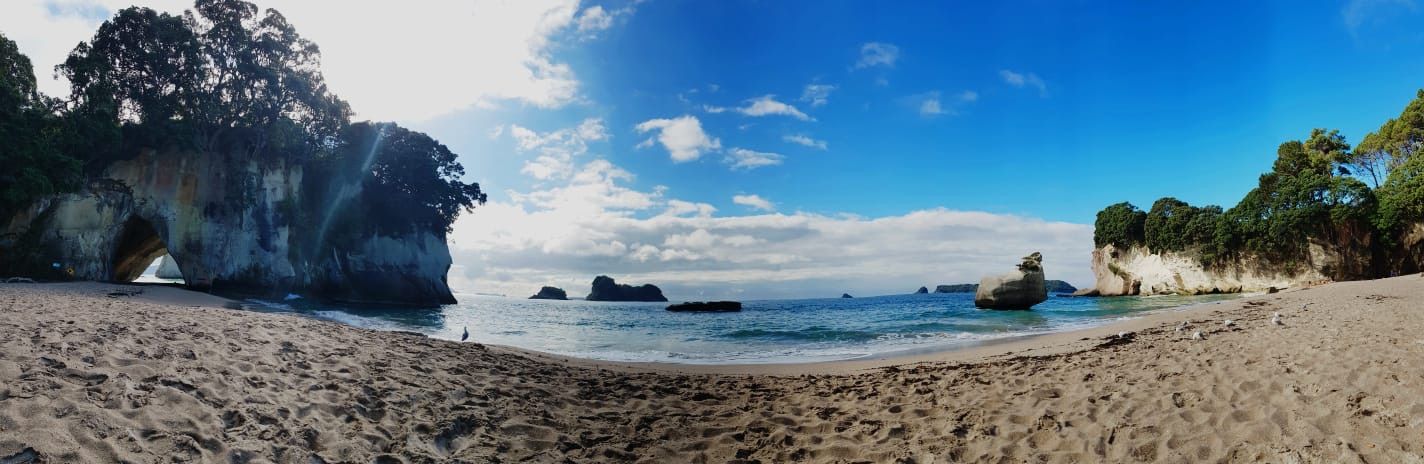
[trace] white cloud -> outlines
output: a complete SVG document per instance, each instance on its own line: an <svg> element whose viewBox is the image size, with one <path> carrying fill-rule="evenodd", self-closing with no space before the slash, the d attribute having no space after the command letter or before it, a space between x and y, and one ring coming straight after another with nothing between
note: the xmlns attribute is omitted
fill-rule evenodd
<svg viewBox="0 0 1424 464"><path fill-rule="evenodd" d="M945 112L940 101L939 92L931 92L931 95L926 96L921 102L919 108L919 113L923 116L933 116L946 113Z"/></svg>
<svg viewBox="0 0 1424 464"><path fill-rule="evenodd" d="M507 132L516 141L516 149L522 152L533 152L538 154L536 158L526 162L520 172L540 180L547 180L557 178L566 178L573 174L574 158L587 153L589 143L606 140L609 136L601 118L587 118L576 127L563 129L542 133L517 125L509 125ZM495 137L504 131L500 131L491 134Z"/></svg>
<svg viewBox="0 0 1424 464"><path fill-rule="evenodd" d="M893 67L898 59L900 51L898 47L892 44L877 42L869 42L861 46L859 59L855 65L857 69L879 66Z"/></svg>
<svg viewBox="0 0 1424 464"><path fill-rule="evenodd" d="M804 102L808 102L812 108L822 106L828 103L828 97L836 87L828 84L813 84L807 84L804 89L800 100Z"/></svg>
<svg viewBox="0 0 1424 464"><path fill-rule="evenodd" d="M762 167L782 164L785 156L774 153L759 152L741 148L733 148L729 151L725 161L731 165L732 170L750 170Z"/></svg>
<svg viewBox="0 0 1424 464"><path fill-rule="evenodd" d="M595 5L584 9L577 19L577 31L581 33L593 33L605 30L612 26L613 16L606 12L602 6Z"/></svg>
<svg viewBox="0 0 1424 464"><path fill-rule="evenodd" d="M694 214L698 217L710 217L717 210L712 204L685 201L681 200L672 199L667 201L667 207L663 214L673 216L682 216L690 214Z"/></svg>
<svg viewBox="0 0 1424 464"><path fill-rule="evenodd" d="M827 150L827 142L823 140L818 140L803 134L789 134L782 137L783 141L821 150Z"/></svg>
<svg viewBox="0 0 1424 464"><path fill-rule="evenodd" d="M964 91L945 98L940 91L931 91L906 97L904 101L913 106L920 115L926 117L932 117L942 115L957 115L959 109L968 104L978 100L978 92L970 91Z"/></svg>
<svg viewBox="0 0 1424 464"><path fill-rule="evenodd" d="M698 159L703 153L717 150L721 147L719 139L709 136L702 128L700 121L695 116L686 115L670 119L655 119L642 122L636 126L636 130L641 133L652 131L658 131L655 140L666 148L674 162L686 162ZM651 146L655 139L651 138L638 145L642 147Z"/></svg>
<svg viewBox="0 0 1424 464"><path fill-rule="evenodd" d="M448 279L455 290L502 293L518 297L531 295L542 285L560 286L576 296L585 292L593 276L607 274L629 283L651 282L661 286L670 298L754 298L832 296L845 292L870 295L908 292L922 285L975 282L984 274L1007 271L1030 251L1042 251L1048 258L1049 277L1082 284L1090 282L1091 226L1004 215L934 209L876 218L842 215L760 213L720 218L711 204L669 197L671 188L657 185L646 191L632 188L633 174L601 158L579 165L580 158L572 158L571 175L548 180L529 192L509 192L509 201L493 201L459 217L450 238L454 262ZM569 145L569 139L595 124L586 121L578 126L543 133L530 130L525 136L533 150ZM756 195L736 195L733 203L767 212L776 206Z"/></svg>
<svg viewBox="0 0 1424 464"><path fill-rule="evenodd" d="M1031 72L1025 73L1021 73L1006 69L999 72L1004 82L1014 87L1022 88L1029 87L1037 89L1041 96L1047 97L1047 86L1045 81L1037 75Z"/></svg>
<svg viewBox="0 0 1424 464"><path fill-rule="evenodd" d="M761 97L746 100L743 107L731 108L707 105L703 105L703 110L708 113L717 114L732 111L748 116L757 117L779 115L790 116L803 121L810 121L815 120L792 105L776 100L774 95L767 94Z"/></svg>
<svg viewBox="0 0 1424 464"><path fill-rule="evenodd" d="M763 211L775 211L775 205L771 202L755 194L750 194L748 195L735 195L732 201L736 204Z"/></svg>
<svg viewBox="0 0 1424 464"><path fill-rule="evenodd" d="M501 1L411 0L394 9L380 2L342 2L338 8L330 3L296 0L261 0L258 7L278 9L301 34L319 45L323 54L322 70L334 92L351 103L358 117L381 120L420 121L474 106L488 106L505 100L552 109L578 100L579 81L571 68L551 55L552 44L574 29L601 27L619 11L595 13L592 6L576 18L578 0ZM193 6L190 0L97 0L67 3L32 0L0 2L0 27L33 61L44 92L51 95L67 95L67 83L51 78L53 67L61 63L76 43L90 39L99 24L120 9L135 3L175 14Z"/></svg>

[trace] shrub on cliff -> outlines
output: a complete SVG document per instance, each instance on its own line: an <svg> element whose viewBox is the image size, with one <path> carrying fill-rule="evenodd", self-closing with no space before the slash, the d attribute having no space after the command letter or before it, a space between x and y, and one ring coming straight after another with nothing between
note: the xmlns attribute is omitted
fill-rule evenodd
<svg viewBox="0 0 1424 464"><path fill-rule="evenodd" d="M1120 247L1128 247L1145 242L1145 225L1147 214L1128 202L1124 202L1109 206L1098 213L1095 221L1094 238L1095 246L1100 248L1109 244Z"/></svg>

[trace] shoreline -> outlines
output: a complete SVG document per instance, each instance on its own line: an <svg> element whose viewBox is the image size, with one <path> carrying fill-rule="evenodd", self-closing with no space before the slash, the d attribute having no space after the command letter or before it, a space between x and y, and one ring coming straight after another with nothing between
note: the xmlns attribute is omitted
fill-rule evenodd
<svg viewBox="0 0 1424 464"><path fill-rule="evenodd" d="M1198 302L1160 308L1084 324L1088 326L1063 327L1038 333L1013 334L985 339L907 347L842 359L816 360L771 360L751 362L726 362L686 363L673 360L635 360L599 359L578 354L558 353L503 343L494 343L469 340L488 346L562 362L597 364L608 369L662 371L666 373L709 373L740 374L759 373L778 374L780 370L796 373L817 373L829 369L833 371L848 371L872 369L899 364L934 362L938 360L954 360L964 362L1001 354L1001 347L1006 344L1020 350L1035 346L1038 342L1059 343L1058 337L1068 337L1075 333L1117 326L1164 312L1178 312L1190 307L1215 305L1221 302ZM288 303L244 299L233 301L247 310L260 313L280 313L383 332L421 332L418 330L366 327L330 317L322 317L292 309ZM1263 295L1267 293L1240 293L1225 302ZM456 340L430 336L432 339L457 342ZM966 356L955 356L959 352L971 352ZM1119 330L1110 330L1104 334L1115 334Z"/></svg>
<svg viewBox="0 0 1424 464"><path fill-rule="evenodd" d="M1090 348L1106 337L1125 331L1132 332L1162 324L1174 324L1191 318L1204 311L1223 309L1216 306L1224 304L1244 304L1245 300L1267 296L1267 293L1244 293L1232 300L1190 304L1146 311L1098 325L1039 334L1023 335L978 341L959 345L943 345L867 355L863 357L836 360L753 363L686 363L651 361L623 361L588 358L508 345L478 342L482 346L539 360L633 373L641 372L687 374L749 375L793 376L811 374L849 374L883 368L932 363L970 363L990 361L1009 356L1046 356ZM293 312L252 310L246 307L254 303L158 283L106 284L107 285L135 285L147 288L165 288L172 291L164 298L149 296L148 300L157 303L171 302L180 305L198 299L208 302L210 306L262 314L277 314L306 318L379 333L403 333L403 331L365 328L334 320ZM461 342L422 335L428 338L456 344ZM1281 293L1295 292L1313 287L1285 289ZM241 310L232 305L242 305Z"/></svg>

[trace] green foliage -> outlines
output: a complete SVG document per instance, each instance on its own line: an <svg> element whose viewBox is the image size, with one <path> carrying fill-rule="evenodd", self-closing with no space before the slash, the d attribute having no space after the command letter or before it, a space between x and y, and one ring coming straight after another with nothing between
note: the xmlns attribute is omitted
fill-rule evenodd
<svg viewBox="0 0 1424 464"><path fill-rule="evenodd" d="M1197 208L1170 196L1154 202L1143 226L1143 234L1149 249L1154 252L1179 252L1194 246L1212 242L1216 229L1215 218L1212 214L1219 215L1222 210L1217 206L1208 206L1208 208Z"/></svg>
<svg viewBox="0 0 1424 464"><path fill-rule="evenodd" d="M1120 247L1128 247L1145 242L1144 232L1147 215L1127 201L1109 206L1097 214L1095 223L1094 238L1095 246L1100 248L1108 244Z"/></svg>
<svg viewBox="0 0 1424 464"><path fill-rule="evenodd" d="M348 126L335 142L336 146L329 155L312 161L305 179L325 185L311 185L311 192L325 192L321 198L316 198L320 205L347 205L341 215L359 215L366 224L374 225L383 233L391 234L421 230L447 233L458 213L484 203L487 197L476 183L461 182L464 171L455 154L446 147L425 134L408 130L391 123L360 122ZM338 224L353 224L350 218L336 217Z"/></svg>
<svg viewBox="0 0 1424 464"><path fill-rule="evenodd" d="M202 150L245 149L255 155L269 154L300 158L316 150L321 140L338 132L349 120L350 110L347 104L329 93L319 69L319 51L315 45L301 37L281 14L272 9L259 16L255 5L241 0L198 0L194 9L179 17L137 7L126 8L101 25L92 40L76 47L58 70L72 82L71 101L92 118L108 117L112 123L139 128L123 131L125 147L152 147L155 142L182 147L192 145Z"/></svg>
<svg viewBox="0 0 1424 464"><path fill-rule="evenodd" d="M1390 177L1393 170L1403 165L1424 147L1424 89L1416 92L1416 98L1407 105L1398 118L1388 120L1375 132L1366 135L1348 161L1355 174L1372 180L1372 185L1379 187L1383 181Z"/></svg>
<svg viewBox="0 0 1424 464"><path fill-rule="evenodd" d="M15 43L0 34L0 226L8 221L14 213L43 196L73 190L80 184L80 162L60 151L60 141L65 140L62 123L48 108L49 104L37 93L35 78L30 60L19 52Z"/></svg>
<svg viewBox="0 0 1424 464"><path fill-rule="evenodd" d="M306 168L303 198L281 205L280 215L307 226L354 226L353 234L408 232L412 230L448 231L458 213L486 200L477 183L462 183L463 168L448 148L425 135L388 124L350 123L350 107L330 92L321 73L319 47L300 36L277 10L264 11L244 0L197 0L193 9L177 16L139 7L124 8L99 27L90 41L79 44L56 70L72 83L67 101L47 101L37 93L31 64L10 41L0 36L0 188L0 212L6 215L42 196L78 188L85 174L98 175L114 160L132 157L144 149L178 149L203 154L223 153L236 165L251 160L286 160L286 165ZM230 175L224 181L232 202L217 207L241 208L257 187L251 176Z"/></svg>
<svg viewBox="0 0 1424 464"><path fill-rule="evenodd" d="M1384 231L1396 232L1405 224L1424 221L1424 157L1412 156L1391 172L1385 184L1378 189L1379 212L1375 219L1375 226Z"/></svg>

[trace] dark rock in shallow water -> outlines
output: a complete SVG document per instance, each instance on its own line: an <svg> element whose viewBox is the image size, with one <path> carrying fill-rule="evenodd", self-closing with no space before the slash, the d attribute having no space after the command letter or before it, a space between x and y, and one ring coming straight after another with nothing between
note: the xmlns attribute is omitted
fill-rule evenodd
<svg viewBox="0 0 1424 464"><path fill-rule="evenodd" d="M843 293L841 297L841 298L845 299L846 298L852 298L854 297L847 293Z"/></svg>
<svg viewBox="0 0 1424 464"><path fill-rule="evenodd" d="M632 286L624 284L618 284L611 278L607 276L597 276L592 283L592 290L585 300L592 301L625 301L648 302L664 302L668 301L657 286L650 284L645 284L641 286Z"/></svg>
<svg viewBox="0 0 1424 464"><path fill-rule="evenodd" d="M1079 297L1096 297L1101 296L1099 291L1095 288L1084 288L1076 291L1072 293L1072 296Z"/></svg>
<svg viewBox="0 0 1424 464"><path fill-rule="evenodd" d="M914 293L919 294L926 294L929 292L928 291L927 287L922 286Z"/></svg>
<svg viewBox="0 0 1424 464"><path fill-rule="evenodd" d="M665 309L675 312L736 312L741 311L743 305L739 302L733 301L712 301L708 302L688 302L670 305Z"/></svg>
<svg viewBox="0 0 1424 464"><path fill-rule="evenodd" d="M555 287L545 286L540 289L540 291L535 295L528 298L531 299L564 300L568 300L566 292L562 289Z"/></svg>

